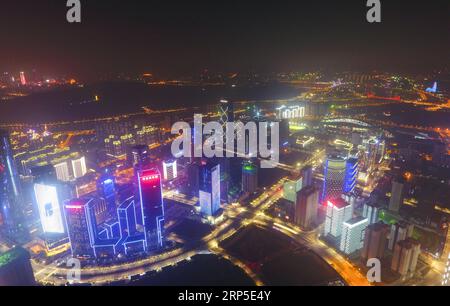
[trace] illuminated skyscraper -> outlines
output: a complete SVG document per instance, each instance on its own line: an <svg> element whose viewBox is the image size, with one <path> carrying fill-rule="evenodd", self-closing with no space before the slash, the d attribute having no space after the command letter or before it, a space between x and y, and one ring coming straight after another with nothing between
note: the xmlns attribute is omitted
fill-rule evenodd
<svg viewBox="0 0 450 306"><path fill-rule="evenodd" d="M327 157L324 168L324 181L322 194L321 201L325 203L330 199L340 198L343 192L345 175L346 169L346 160L342 157L335 154L332 154Z"/></svg>
<svg viewBox="0 0 450 306"><path fill-rule="evenodd" d="M116 211L117 207L116 200L116 191L115 186L114 177L106 174L100 177L97 183L97 192L100 198L104 200L106 205L107 218L112 218L116 216Z"/></svg>
<svg viewBox="0 0 450 306"><path fill-rule="evenodd" d="M62 162L55 165L54 166L56 172L56 176L58 180L65 182L70 181L70 177L69 170L67 162Z"/></svg>
<svg viewBox="0 0 450 306"><path fill-rule="evenodd" d="M174 179L177 178L178 175L177 170L177 160L169 160L163 162L163 168L164 180L168 180L169 181Z"/></svg>
<svg viewBox="0 0 450 306"><path fill-rule="evenodd" d="M26 76L25 78L25 74L22 70L22 72L20 72L20 79L21 85L25 86L26 84L27 86Z"/></svg>
<svg viewBox="0 0 450 306"><path fill-rule="evenodd" d="M242 192L252 194L257 191L258 185L258 169L256 165L250 162L245 162L243 163L242 172Z"/></svg>
<svg viewBox="0 0 450 306"><path fill-rule="evenodd" d="M351 157L347 159L346 164L346 170L345 177L343 193L349 193L353 192L356 186L357 179L358 175L358 159L356 158Z"/></svg>
<svg viewBox="0 0 450 306"><path fill-rule="evenodd" d="M294 216L294 222L298 225L305 229L309 229L314 225L316 221L318 208L319 198L319 192L314 186L308 186L303 188L297 193L297 197L295 205Z"/></svg>
<svg viewBox="0 0 450 306"><path fill-rule="evenodd" d="M85 157L81 157L81 158L73 160L72 159L72 164L73 174L74 178L79 178L83 176L87 173L86 162Z"/></svg>
<svg viewBox="0 0 450 306"><path fill-rule="evenodd" d="M379 208L378 204L372 203L365 203L363 207L363 216L369 220L369 224L373 224L378 222L379 217Z"/></svg>
<svg viewBox="0 0 450 306"><path fill-rule="evenodd" d="M84 258L95 257L93 246L94 246L97 239L97 228L95 214L95 203L94 199L75 199L67 202L65 205L65 211L67 227L71 246L72 256L80 258Z"/></svg>
<svg viewBox="0 0 450 306"><path fill-rule="evenodd" d="M36 204L38 209L42 228L44 234L65 234L65 228L64 213L62 208L62 204L65 199L61 199L61 192L58 193L59 184L51 184L35 183L34 186L34 192Z"/></svg>
<svg viewBox="0 0 450 306"><path fill-rule="evenodd" d="M221 99L218 106L218 110L220 121L223 127L224 126L225 126L227 122L234 122L234 108L233 103L227 100Z"/></svg>
<svg viewBox="0 0 450 306"><path fill-rule="evenodd" d="M199 197L200 203L201 213L206 216L214 216L220 208L220 194L220 165L207 164L201 167L200 172L200 186Z"/></svg>
<svg viewBox="0 0 450 306"><path fill-rule="evenodd" d="M324 233L325 236L331 235L335 238L340 237L342 232L343 223L353 218L353 206L345 201L341 198L337 198L327 201L326 214Z"/></svg>
<svg viewBox="0 0 450 306"><path fill-rule="evenodd" d="M342 234L340 242L340 250L348 255L353 253L358 250L362 249L364 244L365 233L368 223L368 219L359 216L351 219L347 221L343 222L342 229Z"/></svg>
<svg viewBox="0 0 450 306"><path fill-rule="evenodd" d="M17 171L9 138L9 134L5 131L0 130L0 226L11 240L22 241L27 238L28 234L24 224L23 201L22 201L20 181Z"/></svg>
<svg viewBox="0 0 450 306"><path fill-rule="evenodd" d="M188 163L186 167L187 169L187 176L188 178L186 184L186 194L192 196L198 196L199 194L199 184L200 170L200 166L194 159L192 162Z"/></svg>
<svg viewBox="0 0 450 306"><path fill-rule="evenodd" d="M146 170L138 171L139 197L144 229L145 235L146 249L150 250L162 247L164 240L164 208L161 183L161 175L157 169Z"/></svg>

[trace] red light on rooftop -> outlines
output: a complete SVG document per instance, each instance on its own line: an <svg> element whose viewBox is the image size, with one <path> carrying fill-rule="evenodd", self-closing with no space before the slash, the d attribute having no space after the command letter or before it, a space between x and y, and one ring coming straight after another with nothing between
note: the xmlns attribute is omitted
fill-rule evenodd
<svg viewBox="0 0 450 306"><path fill-rule="evenodd" d="M334 207L335 206L331 201L327 201L327 205L330 207Z"/></svg>
<svg viewBox="0 0 450 306"><path fill-rule="evenodd" d="M67 210L68 209L79 210L83 208L83 206L79 205L66 205Z"/></svg>

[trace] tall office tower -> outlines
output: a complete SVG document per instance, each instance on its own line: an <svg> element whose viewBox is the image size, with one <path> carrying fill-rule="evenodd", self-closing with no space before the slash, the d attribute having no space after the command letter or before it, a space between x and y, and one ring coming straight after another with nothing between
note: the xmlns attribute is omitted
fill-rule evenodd
<svg viewBox="0 0 450 306"><path fill-rule="evenodd" d="M169 160L163 162L163 170L164 180L170 181L176 178L177 178L178 174L177 169L177 160Z"/></svg>
<svg viewBox="0 0 450 306"><path fill-rule="evenodd" d="M30 260L30 254L24 249L20 247L16 247L4 253L0 253L0 286L32 286L36 285L32 267Z"/></svg>
<svg viewBox="0 0 450 306"><path fill-rule="evenodd" d="M45 235L66 234L64 212L62 206L63 202L67 199L63 197L63 193L61 190L61 185L49 182L47 183L34 183L34 190L35 202L38 209L43 232Z"/></svg>
<svg viewBox="0 0 450 306"><path fill-rule="evenodd" d="M340 250L348 255L353 253L363 248L365 236L365 232L368 225L368 219L363 217L356 217L344 222L342 228L342 232L340 244Z"/></svg>
<svg viewBox="0 0 450 306"><path fill-rule="evenodd" d="M84 155L83 157L76 159L72 160L72 166L73 174L74 178L79 178L83 176L87 173L86 162Z"/></svg>
<svg viewBox="0 0 450 306"><path fill-rule="evenodd" d="M323 190L321 200L324 204L330 199L340 198L343 192L344 183L346 166L346 162L344 158L339 156L335 154L330 154L327 158L324 169L324 179Z"/></svg>
<svg viewBox="0 0 450 306"><path fill-rule="evenodd" d="M442 281L441 285L444 286L450 286L450 272L449 274L450 268L450 254L449 254L445 262L445 266L444 269L442 273Z"/></svg>
<svg viewBox="0 0 450 306"><path fill-rule="evenodd" d="M162 247L164 242L164 208L161 181L161 175L157 169L150 169L138 171L139 198L144 229L146 249L149 250L156 249Z"/></svg>
<svg viewBox="0 0 450 306"><path fill-rule="evenodd" d="M377 138L373 137L368 140L366 144L367 156L367 162L368 160L367 167L369 169L374 169L374 168L377 163L377 155L379 151L379 141Z"/></svg>
<svg viewBox="0 0 450 306"><path fill-rule="evenodd" d="M23 202L19 177L15 163L11 146L8 132L0 130L0 226L8 237L13 240L18 242L22 242L27 239L28 235L24 222Z"/></svg>
<svg viewBox="0 0 450 306"><path fill-rule="evenodd" d="M303 179L300 175L296 174L298 175L293 175L284 183L283 188L283 198L291 202L295 203L297 199L297 192L301 190L303 187Z"/></svg>
<svg viewBox="0 0 450 306"><path fill-rule="evenodd" d="M191 196L198 196L199 194L199 184L200 170L200 166L194 159L193 161L187 164L186 169L187 175L186 190L186 194L190 195Z"/></svg>
<svg viewBox="0 0 450 306"><path fill-rule="evenodd" d="M380 209L379 205L375 203L365 203L363 207L363 217L368 218L369 222L369 224L373 224L378 222Z"/></svg>
<svg viewBox="0 0 450 306"><path fill-rule="evenodd" d="M397 242L405 240L408 238L412 237L412 236L414 229L414 225L406 222L398 222L398 223L391 225L391 228L389 238L389 242L388 246L389 250L393 250L394 247Z"/></svg>
<svg viewBox="0 0 450 306"><path fill-rule="evenodd" d="M389 226L385 224L380 222L381 223L374 223L369 225L366 230L364 242L364 246L361 253L361 258L364 263L371 258L377 258L381 260L384 256L384 253L386 249L388 240L389 230L390 230Z"/></svg>
<svg viewBox="0 0 450 306"><path fill-rule="evenodd" d="M346 170L344 184L343 192L345 193L349 193L353 192L356 186L357 179L358 177L358 159L353 157L351 157L347 159L346 166Z"/></svg>
<svg viewBox="0 0 450 306"><path fill-rule="evenodd" d="M226 123L229 122L234 122L234 108L233 103L227 100L221 99L218 105L218 108L219 120L223 127L225 127Z"/></svg>
<svg viewBox="0 0 450 306"><path fill-rule="evenodd" d="M242 170L242 192L252 194L256 192L258 187L258 170L257 165L251 162L245 162L243 163Z"/></svg>
<svg viewBox="0 0 450 306"><path fill-rule="evenodd" d="M336 238L341 236L343 223L353 218L353 206L345 201L341 198L335 198L337 199L328 200L327 203L325 224L324 231L324 235L326 236L330 235Z"/></svg>
<svg viewBox="0 0 450 306"><path fill-rule="evenodd" d="M55 168L52 165L48 164L49 165L32 167L30 170L30 174L33 178L34 183L35 182L41 182L48 181L52 182L56 180L57 179L56 174Z"/></svg>
<svg viewBox="0 0 450 306"><path fill-rule="evenodd" d="M312 166L308 166L310 165L303 167L301 170L302 184L302 188L309 186L311 186L313 183L313 175Z"/></svg>
<svg viewBox="0 0 450 306"><path fill-rule="evenodd" d="M303 188L297 193L297 197L295 205L294 216L294 222L301 227L306 229L310 229L316 223L318 207L319 197L319 192L314 186L308 186Z"/></svg>
<svg viewBox="0 0 450 306"><path fill-rule="evenodd" d="M395 212L399 212L400 207L403 205L404 196L405 190L405 182L403 178L399 178L397 179L392 181L392 185L391 196L389 204L389 210Z"/></svg>
<svg viewBox="0 0 450 306"><path fill-rule="evenodd" d="M131 150L131 163L133 167L136 171L142 170L146 167L149 160L148 151L148 147L144 145L136 145L138 146L134 146Z"/></svg>
<svg viewBox="0 0 450 306"><path fill-rule="evenodd" d="M20 79L21 85L25 86L27 85L26 76L25 78L25 74L22 70L22 72L20 72Z"/></svg>
<svg viewBox="0 0 450 306"><path fill-rule="evenodd" d="M421 250L421 246L419 242L409 237L407 240L400 241L396 243L392 260L391 267L392 270L398 273L403 277L412 276L415 272L417 265L418 260Z"/></svg>
<svg viewBox="0 0 450 306"><path fill-rule="evenodd" d="M106 208L105 207L106 215L106 220L109 219L114 218L116 215L117 203L116 190L115 186L114 177L108 174L104 174L98 179L97 184L97 192L99 197L104 200Z"/></svg>
<svg viewBox="0 0 450 306"><path fill-rule="evenodd" d="M136 214L134 207L133 198L125 200L118 208L117 210L120 232L120 238L127 238L130 236L134 236L137 232Z"/></svg>
<svg viewBox="0 0 450 306"><path fill-rule="evenodd" d="M201 213L206 216L214 216L220 208L220 188L220 165L208 164L201 167L200 171L199 190L199 197L200 203Z"/></svg>
<svg viewBox="0 0 450 306"><path fill-rule="evenodd" d="M70 181L70 177L69 170L67 162L62 162L55 165L54 166L56 173L56 175L57 179L61 181L66 182Z"/></svg>
<svg viewBox="0 0 450 306"><path fill-rule="evenodd" d="M93 247L97 239L97 228L95 214L95 203L94 199L73 199L65 203L65 211L67 228L71 245L72 256L80 258L84 258L95 257Z"/></svg>

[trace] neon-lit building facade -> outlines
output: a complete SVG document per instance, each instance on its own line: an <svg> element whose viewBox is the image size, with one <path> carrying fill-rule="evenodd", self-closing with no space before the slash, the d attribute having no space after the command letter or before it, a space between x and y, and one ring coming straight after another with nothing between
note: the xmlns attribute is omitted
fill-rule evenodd
<svg viewBox="0 0 450 306"><path fill-rule="evenodd" d="M221 199L220 186L220 165L204 165L200 171L200 189L199 194L201 213L206 216L213 216L217 213L220 208Z"/></svg>
<svg viewBox="0 0 450 306"><path fill-rule="evenodd" d="M353 218L353 206L345 201L341 198L335 198L337 199L328 200L327 202L325 224L324 231L324 235L326 236L330 235L336 238L341 236L342 231L343 223Z"/></svg>
<svg viewBox="0 0 450 306"><path fill-rule="evenodd" d="M256 165L250 162L244 162L242 169L242 191L246 193L253 193L257 191L258 185L258 169Z"/></svg>
<svg viewBox="0 0 450 306"><path fill-rule="evenodd" d="M97 192L100 198L104 200L106 205L107 218L112 218L116 216L116 211L117 207L116 200L116 189L115 187L114 176L104 175L99 178L97 185Z"/></svg>
<svg viewBox="0 0 450 306"><path fill-rule="evenodd" d="M85 157L81 157L81 158L73 160L72 159L72 164L73 174L74 178L78 178L84 176L87 172L86 162Z"/></svg>
<svg viewBox="0 0 450 306"><path fill-rule="evenodd" d="M57 185L35 183L34 186L34 193L37 206L39 213L41 224L44 234L65 234L64 214L62 208L62 204L58 192Z"/></svg>
<svg viewBox="0 0 450 306"><path fill-rule="evenodd" d="M345 193L349 193L353 192L356 186L358 175L358 159L353 157L351 157L347 159L346 164L346 170L344 184L343 192Z"/></svg>
<svg viewBox="0 0 450 306"><path fill-rule="evenodd" d="M177 162L178 161L174 160L163 161L163 170L164 180L168 180L169 181L174 179L177 178L178 175L177 170Z"/></svg>
<svg viewBox="0 0 450 306"><path fill-rule="evenodd" d="M94 199L74 199L65 203L65 211L68 234L71 245L71 249L73 257L84 258L95 257L95 255L93 247L97 239L97 228L94 207Z"/></svg>
<svg viewBox="0 0 450 306"><path fill-rule="evenodd" d="M321 200L324 204L330 199L340 198L343 192L345 176L346 168L346 160L342 157L333 154L328 156L324 168L324 181L322 195Z"/></svg>
<svg viewBox="0 0 450 306"><path fill-rule="evenodd" d="M8 237L14 240L18 239L20 240L26 237L26 230L23 223L23 216L21 190L19 177L14 159L8 132L6 131L0 130L0 226Z"/></svg>
<svg viewBox="0 0 450 306"><path fill-rule="evenodd" d="M363 248L364 244L365 234L366 229L368 225L368 219L363 217L356 217L344 222L343 223L342 228L342 232L340 244L340 250L348 255L353 253Z"/></svg>
<svg viewBox="0 0 450 306"><path fill-rule="evenodd" d="M146 170L138 171L139 198L144 228L146 249L150 250L162 247L164 238L164 208L161 183L161 175L157 169Z"/></svg>

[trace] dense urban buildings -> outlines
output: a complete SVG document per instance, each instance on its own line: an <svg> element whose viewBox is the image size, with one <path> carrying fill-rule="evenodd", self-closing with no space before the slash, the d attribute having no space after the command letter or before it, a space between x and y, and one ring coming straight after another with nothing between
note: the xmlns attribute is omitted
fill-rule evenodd
<svg viewBox="0 0 450 306"><path fill-rule="evenodd" d="M275 4L238 2L212 9L212 2L160 3L98 0L82 6L82 23L66 21L70 14L54 18L62 9L49 4L36 5L29 11L12 2L0 10L0 29L8 29L7 36L0 34L4 48L0 48L0 285L75 286L173 285L236 286L398 286L449 285L450 243L450 70L448 66L448 20L444 6L429 4L400 11L393 3L382 2L382 23L369 21L363 6L357 7L345 2Z"/></svg>

